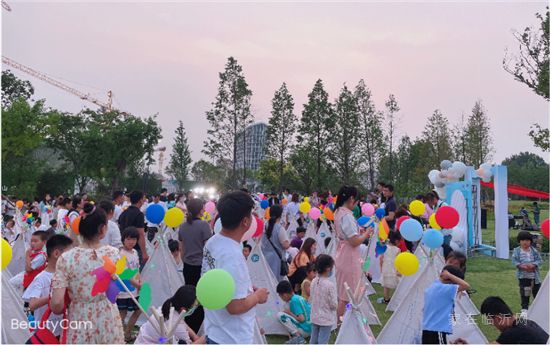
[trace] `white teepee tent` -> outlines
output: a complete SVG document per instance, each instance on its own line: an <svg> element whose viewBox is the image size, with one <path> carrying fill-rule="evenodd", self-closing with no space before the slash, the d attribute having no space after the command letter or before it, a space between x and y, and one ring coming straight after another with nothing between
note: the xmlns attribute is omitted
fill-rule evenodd
<svg viewBox="0 0 550 345"><path fill-rule="evenodd" d="M536 297L528 310L527 316L530 320L534 321L542 328L548 333L550 333L549 320L549 308L548 310L550 304L549 299L549 276L548 273L542 284Z"/></svg>
<svg viewBox="0 0 550 345"><path fill-rule="evenodd" d="M16 238L12 245L12 259L8 266L7 265L7 270L14 276L21 272L25 271L25 256L26 248L23 233L19 233Z"/></svg>
<svg viewBox="0 0 550 345"><path fill-rule="evenodd" d="M9 271L3 271L1 276L2 282L2 306L1 317L2 321L1 340L2 344L23 344L28 340L31 335L28 329L11 327L12 320L16 320L19 322L27 322L27 318L23 309L23 302L20 296L18 296L13 287L9 284L9 280L11 277Z"/></svg>
<svg viewBox="0 0 550 345"><path fill-rule="evenodd" d="M368 272L371 274L373 283L380 283L381 281L381 274L379 256L377 257L375 252L376 248L375 242L371 244L373 245L369 245L368 248L367 255L370 259L370 264ZM375 237L371 237L371 241L375 240ZM376 227L375 228L375 233L378 231Z"/></svg>
<svg viewBox="0 0 550 345"><path fill-rule="evenodd" d="M265 258L261 250L261 240L254 247L248 258L247 263L250 277L253 285L259 288L266 288L269 292L268 299L265 304L260 304L256 306L256 314L257 320L261 328L263 328L266 334L277 334L286 335L288 333L282 324L277 319L277 313L283 311L285 303L281 301L276 292L277 281L274 276L271 270L266 263Z"/></svg>
<svg viewBox="0 0 550 345"><path fill-rule="evenodd" d="M466 310L464 302L467 299L458 297L455 300L454 316L453 329L453 333L447 336L447 340L449 343L454 341L459 338L465 339L470 344L487 344L488 341L471 316L473 315Z"/></svg>
<svg viewBox="0 0 550 345"><path fill-rule="evenodd" d="M321 254L326 254L325 239L329 237L332 237L332 234L326 222L327 221L322 221L321 226L320 226L316 236L317 248L315 255L317 256Z"/></svg>
<svg viewBox="0 0 550 345"><path fill-rule="evenodd" d="M173 296L180 287L185 284L183 276L178 270L172 255L169 250L167 244L162 235L157 234L158 245L154 250L141 273L142 281L149 283L152 293L152 307L161 307L164 302L169 298ZM142 315L139 319L145 323L146 318Z"/></svg>
<svg viewBox="0 0 550 345"><path fill-rule="evenodd" d="M293 217L291 217L290 223L287 229L287 232L289 239L293 238L296 234L296 230L298 226L298 224L295 218Z"/></svg>
<svg viewBox="0 0 550 345"><path fill-rule="evenodd" d="M352 296L351 289L345 284L350 301L345 312L343 321L334 344L376 344L376 340L370 328L369 323L368 316L364 315L361 306L364 302L364 298L360 303L357 303L355 296Z"/></svg>
<svg viewBox="0 0 550 345"><path fill-rule="evenodd" d="M314 221L310 219L308 219L306 231L304 238L304 240L305 242L305 239L310 238L317 239L317 234L316 225ZM319 244L316 245L319 246Z"/></svg>

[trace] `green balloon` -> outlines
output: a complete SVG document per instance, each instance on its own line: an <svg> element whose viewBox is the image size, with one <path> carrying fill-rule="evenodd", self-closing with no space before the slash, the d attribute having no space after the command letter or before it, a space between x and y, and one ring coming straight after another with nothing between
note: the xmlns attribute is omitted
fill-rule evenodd
<svg viewBox="0 0 550 345"><path fill-rule="evenodd" d="M216 310L225 308L232 300L235 292L235 283L233 278L227 271L220 269L214 269L205 273L200 279L197 285L196 290L197 299L204 308L211 310Z"/></svg>

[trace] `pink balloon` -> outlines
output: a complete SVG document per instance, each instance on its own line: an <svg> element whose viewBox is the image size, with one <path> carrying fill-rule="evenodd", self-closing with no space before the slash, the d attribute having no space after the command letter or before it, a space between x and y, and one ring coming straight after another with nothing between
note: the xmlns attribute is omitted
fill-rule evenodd
<svg viewBox="0 0 550 345"><path fill-rule="evenodd" d="M252 216L252 219L251 224L249 228L245 234L243 236L241 240L241 242L247 241L251 239L256 232L257 228L257 223L256 218Z"/></svg>
<svg viewBox="0 0 550 345"><path fill-rule="evenodd" d="M321 214L321 211L317 208L312 208L308 213L310 218L314 220L320 219L319 218Z"/></svg>
<svg viewBox="0 0 550 345"><path fill-rule="evenodd" d="M373 215L375 213L375 209L373 205L370 203L364 203L361 208L362 212L362 214L369 217Z"/></svg>
<svg viewBox="0 0 550 345"><path fill-rule="evenodd" d="M216 206L214 202L212 201L210 201L206 203L204 207L205 211L211 214L211 215L215 212L216 208Z"/></svg>

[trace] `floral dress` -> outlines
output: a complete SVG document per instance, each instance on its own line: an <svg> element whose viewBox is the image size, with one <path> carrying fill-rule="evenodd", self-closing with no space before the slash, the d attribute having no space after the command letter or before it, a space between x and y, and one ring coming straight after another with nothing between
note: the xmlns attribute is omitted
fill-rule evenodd
<svg viewBox="0 0 550 345"><path fill-rule="evenodd" d="M119 249L106 245L96 249L76 247L64 253L57 262L56 271L52 280L52 288L67 288L72 301L68 308L68 315L69 325L76 323L76 327L67 327L67 343L72 344L124 344L123 326L117 306L109 301L104 292L95 296L91 295L93 285L96 281L96 277L90 273L95 269L103 265L103 256L107 256L115 263L119 257Z"/></svg>

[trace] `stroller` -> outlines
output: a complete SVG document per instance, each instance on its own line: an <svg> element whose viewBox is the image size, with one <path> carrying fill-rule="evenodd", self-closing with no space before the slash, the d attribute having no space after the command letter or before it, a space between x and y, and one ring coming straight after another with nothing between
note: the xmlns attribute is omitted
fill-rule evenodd
<svg viewBox="0 0 550 345"><path fill-rule="evenodd" d="M515 222L514 229L529 230L535 230L531 221L529 217L529 213L526 209L522 207L520 211L519 215L515 215L514 218Z"/></svg>

